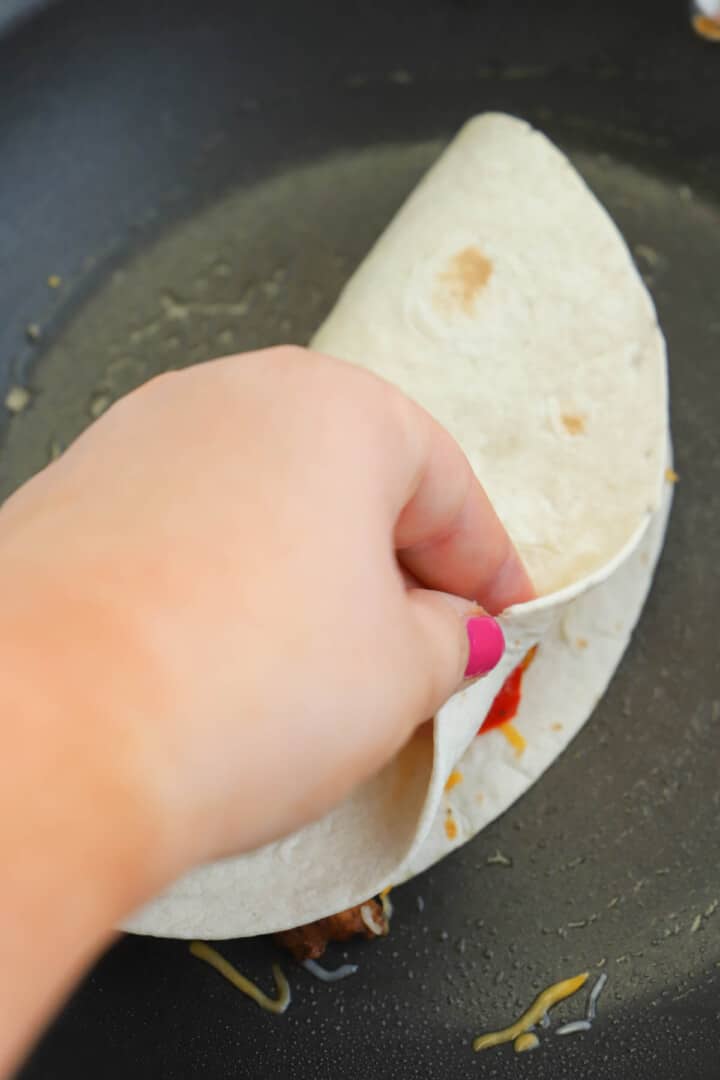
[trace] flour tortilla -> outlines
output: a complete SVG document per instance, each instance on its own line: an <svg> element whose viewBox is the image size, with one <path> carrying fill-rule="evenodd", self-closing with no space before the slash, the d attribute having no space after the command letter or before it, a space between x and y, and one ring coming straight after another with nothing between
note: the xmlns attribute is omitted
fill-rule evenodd
<svg viewBox="0 0 720 1080"><path fill-rule="evenodd" d="M619 661L642 607L662 543L671 494L663 475L669 459L665 349L651 300L614 224L563 155L543 136L515 118L489 114L470 121L415 190L350 282L313 342L315 348L371 368L420 402L456 435L530 568L541 598L504 613L507 653L494 673L456 695L435 718L433 739L416 737L384 771L324 819L273 845L192 872L130 920L127 930L166 936L220 938L272 932L332 914L418 872L492 820L536 780L586 720ZM519 758L500 732L474 737L503 681L531 645L540 642L538 657L526 676L526 689L517 724L528 746ZM464 779L446 794L446 780L457 763ZM444 828L449 809L458 834L450 841Z"/></svg>

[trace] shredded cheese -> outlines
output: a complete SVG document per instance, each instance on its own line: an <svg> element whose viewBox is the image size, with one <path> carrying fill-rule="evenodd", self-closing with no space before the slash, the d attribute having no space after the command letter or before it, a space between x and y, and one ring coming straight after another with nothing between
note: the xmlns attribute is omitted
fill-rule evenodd
<svg viewBox="0 0 720 1080"><path fill-rule="evenodd" d="M445 785L445 792L450 792L455 787L463 781L463 774L459 769L454 769L449 775Z"/></svg>
<svg viewBox="0 0 720 1080"><path fill-rule="evenodd" d="M698 35L709 41L715 42L720 41L720 22L708 16L705 16L698 13L693 16L692 23L694 29Z"/></svg>
<svg viewBox="0 0 720 1080"><path fill-rule="evenodd" d="M592 1027L591 1021L585 1019L570 1022L563 1025L556 1029L555 1035L560 1036L565 1036L590 1031Z"/></svg>
<svg viewBox="0 0 720 1080"><path fill-rule="evenodd" d="M479 1036L473 1041L473 1048L476 1052L508 1042L514 1042L519 1036L533 1028L550 1009L559 1002L574 994L584 985L588 978L588 971L579 975L552 985L545 990L538 996L530 1007L519 1019L516 1023L505 1029Z"/></svg>
<svg viewBox="0 0 720 1080"><path fill-rule="evenodd" d="M361 917L366 927L376 936L383 936L387 933L384 927L375 920L371 906L367 903L361 906L360 911Z"/></svg>
<svg viewBox="0 0 720 1080"><path fill-rule="evenodd" d="M499 729L513 748L517 757L522 755L526 748L527 744L525 739L510 720L499 726Z"/></svg>
<svg viewBox="0 0 720 1080"><path fill-rule="evenodd" d="M535 659L540 645L536 644L528 650L520 664L522 671L526 671L531 666Z"/></svg>
<svg viewBox="0 0 720 1080"><path fill-rule="evenodd" d="M602 972L599 976L595 984L590 993L587 1006L586 1019L591 1022L596 1018L597 1008L597 1003L607 981L608 977L606 972Z"/></svg>
<svg viewBox="0 0 720 1080"><path fill-rule="evenodd" d="M193 941L190 946L190 951L194 956L210 965L236 988L256 1002L262 1009L275 1014L283 1014L291 1003L291 994L288 982L279 965L274 964L272 970L278 994L276 1000L269 997L211 946L201 941Z"/></svg>
<svg viewBox="0 0 720 1080"><path fill-rule="evenodd" d="M393 905L389 898L389 895L393 887L389 885L380 891L379 898L382 905L383 914L388 923L392 917L393 913Z"/></svg>
<svg viewBox="0 0 720 1080"><path fill-rule="evenodd" d="M341 980L351 975L355 974L358 970L358 965L354 964L344 964L335 969L326 969L315 961L309 958L302 961L302 966L309 972L321 981L330 983Z"/></svg>

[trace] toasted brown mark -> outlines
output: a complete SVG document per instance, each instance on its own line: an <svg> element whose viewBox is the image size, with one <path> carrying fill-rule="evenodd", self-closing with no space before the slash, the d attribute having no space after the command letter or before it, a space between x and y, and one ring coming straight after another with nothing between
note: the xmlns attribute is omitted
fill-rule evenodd
<svg viewBox="0 0 720 1080"><path fill-rule="evenodd" d="M442 287L441 299L451 298L466 314L472 314L476 298L489 281L493 271L492 262L484 256L480 250L470 245L453 256L447 269L439 275L439 281Z"/></svg>
<svg viewBox="0 0 720 1080"><path fill-rule="evenodd" d="M585 420L584 416L568 413L561 414L561 420L568 434L575 436L585 432Z"/></svg>
<svg viewBox="0 0 720 1080"><path fill-rule="evenodd" d="M720 22L707 16L696 14L693 18L692 23L696 33L707 40L714 41L720 41Z"/></svg>

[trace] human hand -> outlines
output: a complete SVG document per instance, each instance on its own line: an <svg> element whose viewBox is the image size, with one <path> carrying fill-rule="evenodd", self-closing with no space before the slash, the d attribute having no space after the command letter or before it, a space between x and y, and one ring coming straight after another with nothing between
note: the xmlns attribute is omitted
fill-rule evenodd
<svg viewBox="0 0 720 1080"><path fill-rule="evenodd" d="M20 599L29 650L42 648L43 629L61 626L41 653L42 679L86 727L73 740L105 757L103 767L155 820L148 826L162 841L168 879L198 860L252 848L317 817L383 764L461 684L468 662L467 617L474 605L453 603L432 589L467 597L493 612L532 596L530 581L458 445L428 415L394 388L361 369L289 346L233 357L159 377L116 404L55 462L16 493L0 511L0 563L6 578L24 582Z"/></svg>

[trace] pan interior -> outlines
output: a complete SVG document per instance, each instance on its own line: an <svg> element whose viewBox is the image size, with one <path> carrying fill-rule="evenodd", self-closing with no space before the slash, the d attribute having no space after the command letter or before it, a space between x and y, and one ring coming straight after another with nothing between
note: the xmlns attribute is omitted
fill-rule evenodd
<svg viewBox="0 0 720 1080"><path fill-rule="evenodd" d="M672 172L646 171L607 154L565 145L576 165L619 224L654 295L670 350L679 488L666 551L651 599L630 651L592 722L553 769L513 810L444 863L399 892L392 937L362 952L362 972L336 994L332 1023L318 1022L317 1000L327 991L301 979L297 1004L282 1028L249 1024L226 988L207 981L216 1037L231 1040L253 1075L279 1073L304 1031L303 1060L320 1075L328 1046L334 1045L334 1075L359 1076L395 1061L401 1076L408 1051L420 1061L430 1043L437 1076L443 1056L484 1028L505 1024L547 983L589 967L612 975L602 1005L614 1022L618 1051L605 1039L606 1075L622 1075L628 1045L650 1055L656 1035L677 1048L677 1066L683 1065L686 996L702 988L717 1000L717 875L714 867L720 816L714 748L719 715L715 653L699 666L672 659L704 655L706 628L716 624L716 600L707 575L720 557L716 532L720 443L716 428L720 367L709 361L720 351L720 214L717 204L678 182ZM10 421L2 450L0 488L4 495L42 466L113 400L156 373L219 355L288 341L306 342L332 305L343 283L439 151L442 140L382 144L340 152L292 167L253 187L236 189L168 228L131 259L98 272L94 286L40 352L32 376L30 404ZM131 984L133 1010L152 1009L161 996L190 1031L193 1020L181 994L196 973L179 944L130 940L108 957L95 979ZM229 953L250 975L263 978L273 954L269 945L251 942L234 944ZM362 1067L352 1055L352 1033L361 1012L378 1045L366 1045ZM582 1041L567 1039L546 1063L582 1061ZM703 1054L707 1035L694 1023L691 1052ZM89 983L78 998L96 1016ZM142 988L133 973L144 970Z"/></svg>

